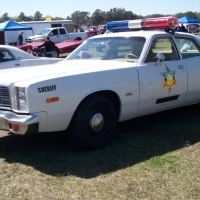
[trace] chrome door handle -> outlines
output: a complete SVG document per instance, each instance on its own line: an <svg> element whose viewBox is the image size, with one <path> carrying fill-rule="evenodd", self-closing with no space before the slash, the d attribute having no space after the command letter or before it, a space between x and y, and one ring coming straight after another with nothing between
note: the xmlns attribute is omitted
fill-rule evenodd
<svg viewBox="0 0 200 200"><path fill-rule="evenodd" d="M179 69L183 69L185 67L182 65L178 65L178 66Z"/></svg>

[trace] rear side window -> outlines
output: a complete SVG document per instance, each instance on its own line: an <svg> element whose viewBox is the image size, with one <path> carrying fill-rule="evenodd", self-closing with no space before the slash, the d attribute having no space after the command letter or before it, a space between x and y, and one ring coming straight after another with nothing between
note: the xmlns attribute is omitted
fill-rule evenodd
<svg viewBox="0 0 200 200"><path fill-rule="evenodd" d="M178 45L178 49L179 49L181 54L183 58L184 59L193 57L198 56L200 56L200 49L196 42L190 38L182 37L175 37L176 41Z"/></svg>
<svg viewBox="0 0 200 200"><path fill-rule="evenodd" d="M60 35L66 34L66 33L65 29L59 29L60 33Z"/></svg>

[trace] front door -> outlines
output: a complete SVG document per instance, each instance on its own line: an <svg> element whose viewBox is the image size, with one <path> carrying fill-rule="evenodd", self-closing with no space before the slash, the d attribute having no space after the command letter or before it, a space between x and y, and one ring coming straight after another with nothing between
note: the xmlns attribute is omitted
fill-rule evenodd
<svg viewBox="0 0 200 200"><path fill-rule="evenodd" d="M139 112L147 112L151 110L162 109L169 106L175 106L184 102L187 92L187 72L183 60L180 60L177 51L173 42L172 41L171 37L158 37L160 38L155 38L152 42L150 47L149 52L144 63L138 66L139 79L140 83L140 91ZM156 61L158 60L154 57L158 54L156 53L161 53L165 56L165 60L160 62L160 66Z"/></svg>
<svg viewBox="0 0 200 200"><path fill-rule="evenodd" d="M55 43L59 43L60 41L60 36L58 30L59 29L53 29L49 34L50 40L51 40Z"/></svg>

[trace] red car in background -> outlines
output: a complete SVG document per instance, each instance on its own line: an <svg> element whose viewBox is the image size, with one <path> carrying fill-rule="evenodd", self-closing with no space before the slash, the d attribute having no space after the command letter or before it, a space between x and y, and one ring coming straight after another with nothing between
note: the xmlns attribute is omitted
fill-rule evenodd
<svg viewBox="0 0 200 200"><path fill-rule="evenodd" d="M97 29L97 27L93 26L94 27L90 27L88 33L87 31L87 36L88 38L94 36L98 34Z"/></svg>
<svg viewBox="0 0 200 200"><path fill-rule="evenodd" d="M99 34L104 34L106 30L106 25L100 25L97 27L98 26L93 26L89 28L89 30L87 34L88 38Z"/></svg>
<svg viewBox="0 0 200 200"><path fill-rule="evenodd" d="M101 25L99 30L98 28L98 34L104 34L106 31L106 25L102 25Z"/></svg>
<svg viewBox="0 0 200 200"><path fill-rule="evenodd" d="M83 40L79 40L79 38L72 40L67 40L63 42L57 43L55 45L54 49L52 53L52 57L57 58L59 58L60 53L61 54L70 53L74 50L81 44L83 43ZM35 56L41 57L45 57L44 48L38 49L34 48L44 43L44 41L38 41L30 43L20 46L18 46L18 48L31 54Z"/></svg>

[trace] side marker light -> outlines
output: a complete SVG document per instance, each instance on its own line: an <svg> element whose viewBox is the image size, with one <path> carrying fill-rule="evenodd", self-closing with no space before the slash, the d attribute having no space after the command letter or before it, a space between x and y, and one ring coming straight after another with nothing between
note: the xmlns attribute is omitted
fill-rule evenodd
<svg viewBox="0 0 200 200"><path fill-rule="evenodd" d="M59 101L59 97L54 97L46 99L46 103L52 103L58 101Z"/></svg>

